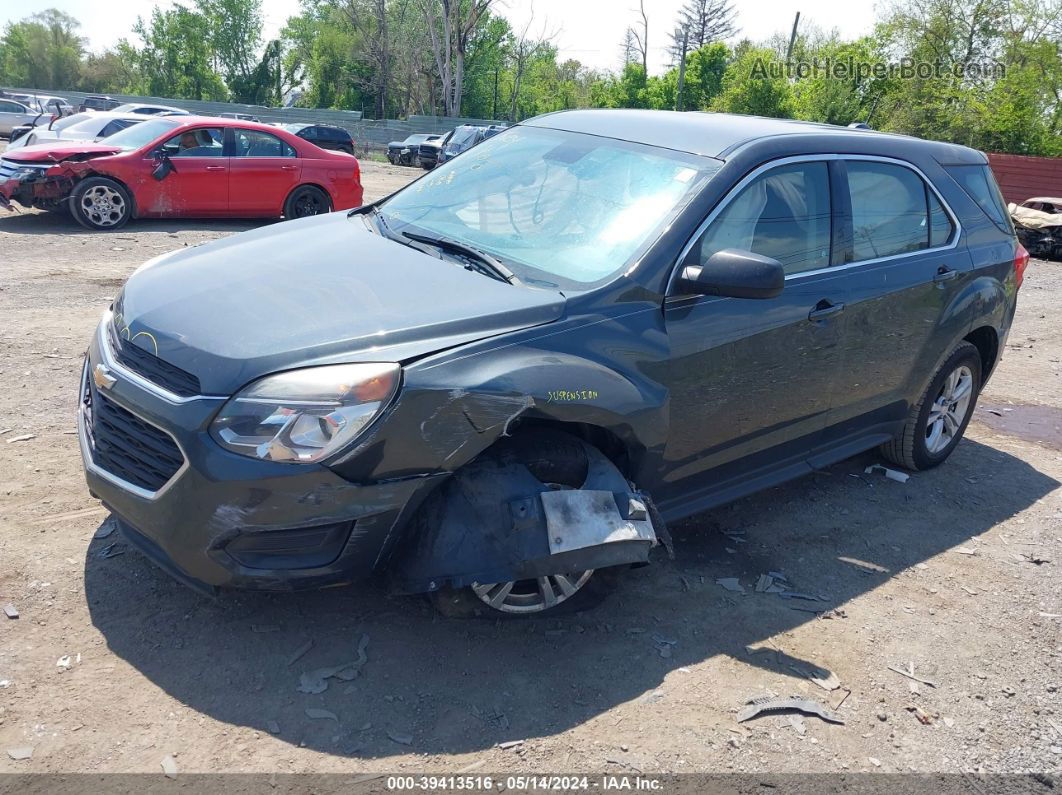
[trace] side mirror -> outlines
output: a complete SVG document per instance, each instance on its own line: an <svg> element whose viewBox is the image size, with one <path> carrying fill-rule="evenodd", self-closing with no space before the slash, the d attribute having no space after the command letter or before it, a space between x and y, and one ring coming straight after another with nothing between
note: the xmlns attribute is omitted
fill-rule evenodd
<svg viewBox="0 0 1062 795"><path fill-rule="evenodd" d="M782 264L775 259L743 250L730 248L715 252L703 265L689 264L684 266L678 286L683 293L740 298L767 299L777 297L784 288L785 273Z"/></svg>
<svg viewBox="0 0 1062 795"><path fill-rule="evenodd" d="M170 158L161 152L156 152L156 158L159 161L157 166L153 169L152 175L155 179L160 181L166 178L175 168Z"/></svg>

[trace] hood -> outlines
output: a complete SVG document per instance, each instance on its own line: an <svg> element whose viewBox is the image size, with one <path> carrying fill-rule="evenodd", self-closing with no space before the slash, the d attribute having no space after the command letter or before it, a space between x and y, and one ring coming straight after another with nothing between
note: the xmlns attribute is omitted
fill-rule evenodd
<svg viewBox="0 0 1062 795"><path fill-rule="evenodd" d="M20 149L15 157L9 159L25 162L43 162L52 161L56 162L72 159L83 160L116 154L123 150L119 147L81 141L66 141L58 140L41 143Z"/></svg>
<svg viewBox="0 0 1062 795"><path fill-rule="evenodd" d="M559 292L509 285L382 237L366 229L362 218L336 213L273 225L166 255L148 263L130 277L114 309L130 339L166 361L199 377L204 394L229 395L261 375L307 365L363 361L405 361L428 353L508 331L551 322L563 314L564 298Z"/></svg>

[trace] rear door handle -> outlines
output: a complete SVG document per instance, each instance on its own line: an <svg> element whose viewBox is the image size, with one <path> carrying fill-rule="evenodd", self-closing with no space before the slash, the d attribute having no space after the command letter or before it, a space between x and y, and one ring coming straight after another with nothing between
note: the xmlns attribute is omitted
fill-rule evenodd
<svg viewBox="0 0 1062 795"><path fill-rule="evenodd" d="M205 167L207 171L223 171L227 168L222 165L209 165Z"/></svg>
<svg viewBox="0 0 1062 795"><path fill-rule="evenodd" d="M816 321L823 320L838 314L844 310L846 304L840 303L832 303L825 299L823 299L809 312L808 319L812 321Z"/></svg>
<svg viewBox="0 0 1062 795"><path fill-rule="evenodd" d="M958 276L958 271L947 267L948 266L941 266L937 272L933 279L934 283L940 284L941 283L952 280Z"/></svg>

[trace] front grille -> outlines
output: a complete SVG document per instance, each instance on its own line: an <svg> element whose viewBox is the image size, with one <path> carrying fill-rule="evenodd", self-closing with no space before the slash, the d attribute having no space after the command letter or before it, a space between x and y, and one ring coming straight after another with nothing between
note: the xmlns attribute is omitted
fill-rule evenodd
<svg viewBox="0 0 1062 795"><path fill-rule="evenodd" d="M183 455L174 440L165 432L141 419L102 394L92 383L90 378L86 378L82 399L86 430L93 463L102 469L129 483L152 492L159 490L175 475L184 462Z"/></svg>
<svg viewBox="0 0 1062 795"><path fill-rule="evenodd" d="M438 152L438 148L427 144L420 144L418 151L420 156L424 157L433 158L437 156Z"/></svg>
<svg viewBox="0 0 1062 795"><path fill-rule="evenodd" d="M128 340L120 338L115 332L113 325L109 325L108 332L110 347L114 357L121 365L172 393L182 397L191 397L201 394L201 386L198 377L163 360Z"/></svg>

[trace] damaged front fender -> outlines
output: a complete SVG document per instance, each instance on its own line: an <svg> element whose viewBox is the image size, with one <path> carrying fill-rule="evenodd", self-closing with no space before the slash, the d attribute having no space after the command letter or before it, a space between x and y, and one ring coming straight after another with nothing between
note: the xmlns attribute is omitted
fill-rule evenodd
<svg viewBox="0 0 1062 795"><path fill-rule="evenodd" d="M586 461L585 476L577 487L545 483L534 473L535 463L522 460L518 445L507 451L482 457L457 473L429 497L418 514L405 545L391 567L397 590L409 593L525 579L646 562L658 536L644 495L633 491L620 472L600 451L571 437L568 445L577 445Z"/></svg>

